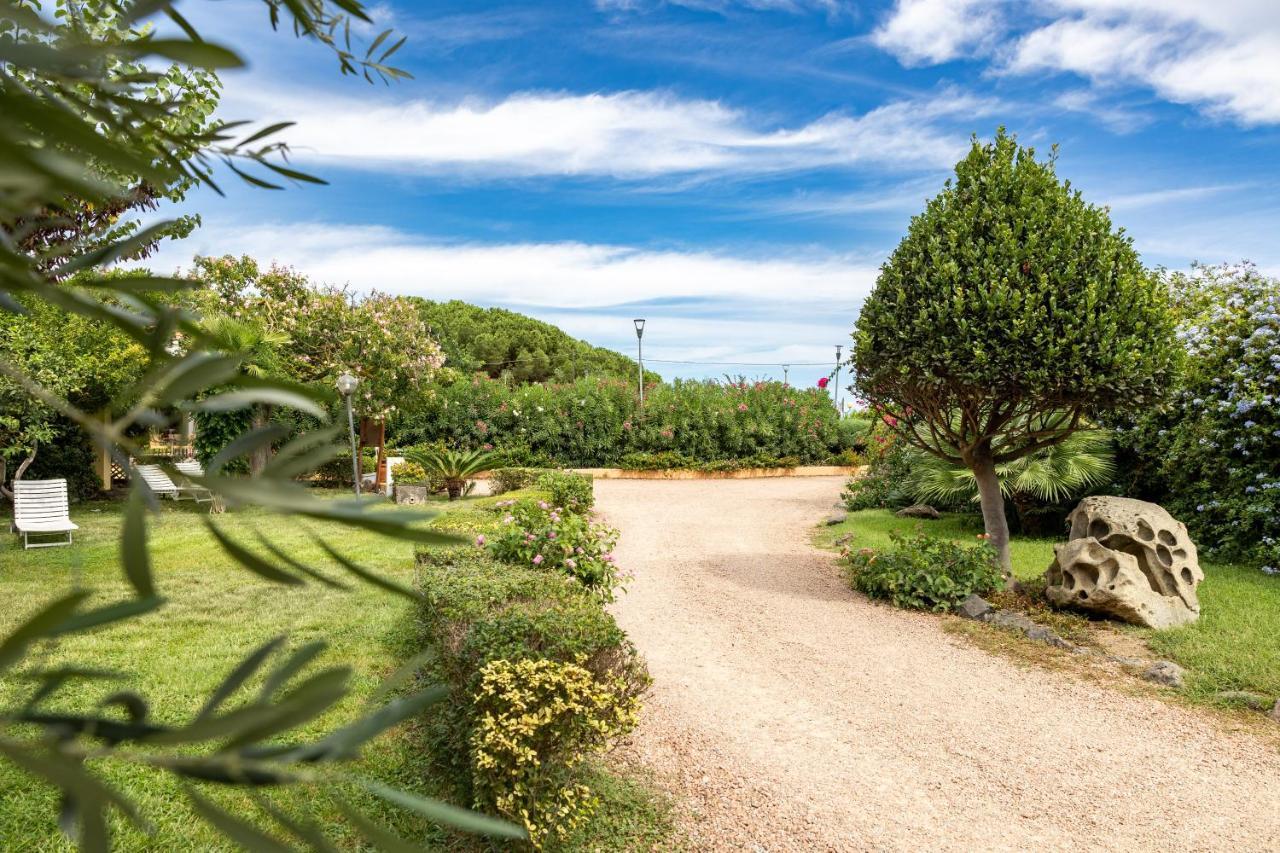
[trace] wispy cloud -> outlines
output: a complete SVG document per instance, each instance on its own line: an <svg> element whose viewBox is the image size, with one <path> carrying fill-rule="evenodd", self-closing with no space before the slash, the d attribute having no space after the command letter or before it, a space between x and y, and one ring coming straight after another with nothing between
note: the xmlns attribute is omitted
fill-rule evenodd
<svg viewBox="0 0 1280 853"><path fill-rule="evenodd" d="M255 90L232 97L232 103L254 114L267 107L298 122L287 135L298 157L356 167L466 176L609 176L627 178L714 173L770 173L828 167L880 167L903 170L931 169L952 164L963 152L973 117L992 113L996 102L948 89L923 99L896 101L858 115L835 112L794 127L771 126L751 114L718 101L688 99L664 92L630 91L605 94L520 93L494 101L471 100L450 104L337 99L317 93Z"/></svg>
<svg viewBox="0 0 1280 853"><path fill-rule="evenodd" d="M873 43L895 55L904 64L910 66L936 64L963 57L987 48L998 27L997 11L988 0L897 0L892 12L872 34Z"/></svg>
<svg viewBox="0 0 1280 853"><path fill-rule="evenodd" d="M633 12L650 10L666 5L723 13L737 9L761 11L778 11L799 14L817 11L832 14L841 12L845 6L844 0L595 0L595 6L602 11L619 12Z"/></svg>
<svg viewBox="0 0 1280 853"><path fill-rule="evenodd" d="M457 298L520 310L558 324L594 343L626 349L634 343L629 319L638 311L655 320L646 332L646 352L675 360L808 362L829 356L833 344L846 342L860 303L873 286L878 270L874 261L862 256L798 250L759 255L648 249L627 246L568 242L494 244L438 242L390 228L341 224L209 223L181 245L168 245L148 263L155 269L169 270L189 264L191 253L250 254L263 263L274 261L295 267L315 280L439 300ZM659 370L667 375L717 375L734 367L664 365ZM742 366L741 372L767 373Z"/></svg>
<svg viewBox="0 0 1280 853"><path fill-rule="evenodd" d="M899 0L875 33L875 41L907 65L934 64L965 56L984 56L1008 73L1065 72L1076 74L1102 85L1137 84L1148 86L1167 101L1197 106L1209 114L1251 124L1280 122L1280 6L1269 0L1042 0L1018 7L1032 17L1012 15L1013 6L969 0Z"/></svg>

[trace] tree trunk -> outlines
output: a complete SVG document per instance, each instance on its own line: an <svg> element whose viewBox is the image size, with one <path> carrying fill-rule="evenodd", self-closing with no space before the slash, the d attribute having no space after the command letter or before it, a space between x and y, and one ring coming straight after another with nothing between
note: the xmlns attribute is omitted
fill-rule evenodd
<svg viewBox="0 0 1280 853"><path fill-rule="evenodd" d="M995 552L998 565L1004 575L1006 588L1011 589L1014 584L1009 547L1009 531L999 482L989 449L973 453L971 464L979 494L985 529L989 543Z"/></svg>
<svg viewBox="0 0 1280 853"><path fill-rule="evenodd" d="M455 501L459 499L465 485L466 480L450 478L446 480L446 487L449 501Z"/></svg>
<svg viewBox="0 0 1280 853"><path fill-rule="evenodd" d="M271 458L271 447L265 444L257 447L250 453L249 464L250 474L255 477L260 476ZM255 405L252 410L251 419L251 428L256 429L264 427L270 422L271 410L270 405Z"/></svg>

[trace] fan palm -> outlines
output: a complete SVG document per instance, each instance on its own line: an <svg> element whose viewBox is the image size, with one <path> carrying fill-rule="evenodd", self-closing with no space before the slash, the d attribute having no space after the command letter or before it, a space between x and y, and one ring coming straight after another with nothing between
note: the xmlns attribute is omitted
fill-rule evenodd
<svg viewBox="0 0 1280 853"><path fill-rule="evenodd" d="M406 459L422 466L429 476L434 476L443 480L450 500L456 500L460 497L468 479L490 469L494 458L494 454L483 451L435 450L410 450L405 453Z"/></svg>
<svg viewBox="0 0 1280 853"><path fill-rule="evenodd" d="M1021 512L1034 499L1056 503L1106 481L1114 472L1114 457L1109 433L1099 430L1076 432L1063 441L997 467L996 471L1002 493L1014 502ZM944 502L970 497L977 501L977 487L973 472L966 467L953 465L931 454L916 452L917 458L912 460L908 489L920 500Z"/></svg>

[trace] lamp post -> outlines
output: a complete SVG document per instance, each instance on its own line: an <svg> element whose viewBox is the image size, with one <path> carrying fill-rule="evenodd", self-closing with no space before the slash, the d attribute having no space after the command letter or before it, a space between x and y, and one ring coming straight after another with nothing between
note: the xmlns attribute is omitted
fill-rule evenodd
<svg viewBox="0 0 1280 853"><path fill-rule="evenodd" d="M783 364L784 372L784 386L789 384L789 364Z"/></svg>
<svg viewBox="0 0 1280 853"><path fill-rule="evenodd" d="M355 496L359 497L361 493L361 468L359 454L357 447L352 404L352 396L358 385L358 379L349 372L343 372L336 381L336 387L345 400L349 429L349 435L352 453L352 460Z"/></svg>
<svg viewBox="0 0 1280 853"><path fill-rule="evenodd" d="M644 380L642 356L642 338L645 325L645 319L635 319L633 321L637 337L637 354L639 384L638 382L640 408L643 409L644 403Z"/></svg>
<svg viewBox="0 0 1280 853"><path fill-rule="evenodd" d="M833 396L838 417L842 414L841 412L839 394L840 396L839 376L840 370L842 345L836 345L836 361L834 378L835 386L833 392Z"/></svg>

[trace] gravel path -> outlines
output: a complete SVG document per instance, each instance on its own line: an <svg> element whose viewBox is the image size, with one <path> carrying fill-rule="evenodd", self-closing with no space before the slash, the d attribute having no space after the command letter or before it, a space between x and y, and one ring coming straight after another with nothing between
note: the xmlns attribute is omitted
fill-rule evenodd
<svg viewBox="0 0 1280 853"><path fill-rule="evenodd" d="M694 848L756 851L905 849L1280 850L1280 752L1253 736L1226 734L1201 714L1150 698L1134 697L1060 673L1018 667L943 633L937 618L872 605L847 589L830 555L809 545L809 533L839 495L838 477L730 481L596 481L597 499L608 520L623 530L618 561L637 575L615 612L648 661L656 683L630 748L683 802L685 828Z"/></svg>

